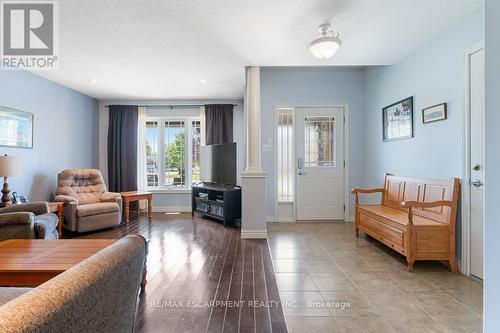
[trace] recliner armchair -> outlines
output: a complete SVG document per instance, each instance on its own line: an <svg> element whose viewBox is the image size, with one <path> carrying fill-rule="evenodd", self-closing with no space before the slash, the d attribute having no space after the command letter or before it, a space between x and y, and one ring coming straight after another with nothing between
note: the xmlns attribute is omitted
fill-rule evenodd
<svg viewBox="0 0 500 333"><path fill-rule="evenodd" d="M67 169L59 172L55 201L64 202L64 220L63 227L73 232L86 232L110 227L119 225L121 221L122 201L120 194L116 193L108 192L100 171L96 169Z"/></svg>
<svg viewBox="0 0 500 333"><path fill-rule="evenodd" d="M48 202L33 202L24 204L13 204L4 208L0 208L0 240L13 239L59 239L57 228L58 222L58 216L49 212Z"/></svg>

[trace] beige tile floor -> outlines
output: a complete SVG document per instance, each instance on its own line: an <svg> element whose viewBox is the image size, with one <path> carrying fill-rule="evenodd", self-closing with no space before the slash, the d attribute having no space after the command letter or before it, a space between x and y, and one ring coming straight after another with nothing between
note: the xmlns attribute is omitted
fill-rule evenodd
<svg viewBox="0 0 500 333"><path fill-rule="evenodd" d="M482 284L457 273L451 273L440 262L417 262L413 273L407 272L405 258L374 240L363 235L358 238L354 236L353 223L305 223L268 223L269 244L289 332L478 332L482 332Z"/></svg>

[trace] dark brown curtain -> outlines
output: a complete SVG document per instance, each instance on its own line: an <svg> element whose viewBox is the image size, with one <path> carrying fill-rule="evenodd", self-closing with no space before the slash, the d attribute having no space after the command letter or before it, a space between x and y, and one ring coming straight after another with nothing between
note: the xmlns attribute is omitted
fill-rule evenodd
<svg viewBox="0 0 500 333"><path fill-rule="evenodd" d="M110 105L109 110L108 141L108 175L109 191L114 192L133 191L137 190L137 138L138 116L138 105Z"/></svg>
<svg viewBox="0 0 500 333"><path fill-rule="evenodd" d="M205 104L206 140L205 140L207 145L216 144L229 143L233 142L233 110L234 106L231 104Z"/></svg>

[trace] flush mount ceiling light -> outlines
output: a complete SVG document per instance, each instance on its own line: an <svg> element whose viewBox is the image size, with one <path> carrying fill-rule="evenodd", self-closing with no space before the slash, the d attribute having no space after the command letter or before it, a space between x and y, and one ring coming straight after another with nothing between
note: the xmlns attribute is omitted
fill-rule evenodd
<svg viewBox="0 0 500 333"><path fill-rule="evenodd" d="M337 50L341 44L341 41L338 33L334 34L329 23L324 23L319 26L319 33L309 44L309 49L313 56L319 59L325 59L329 58L334 55Z"/></svg>
<svg viewBox="0 0 500 333"><path fill-rule="evenodd" d="M95 83L98 81L94 78L90 78L87 80L91 83Z"/></svg>

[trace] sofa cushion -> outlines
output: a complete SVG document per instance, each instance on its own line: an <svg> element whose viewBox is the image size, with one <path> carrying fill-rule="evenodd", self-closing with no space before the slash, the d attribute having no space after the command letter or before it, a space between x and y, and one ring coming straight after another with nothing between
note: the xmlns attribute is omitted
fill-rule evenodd
<svg viewBox="0 0 500 333"><path fill-rule="evenodd" d="M109 213L113 212L117 212L119 211L119 207L118 203L114 202L102 202L100 203L93 203L89 204L81 205L77 207L77 211L76 213L77 217L82 217L95 215Z"/></svg>
<svg viewBox="0 0 500 333"><path fill-rule="evenodd" d="M0 307L0 332L133 332L140 284L143 278L144 268L147 252L147 243L143 237L136 235L130 235L123 238L39 286Z"/></svg>

